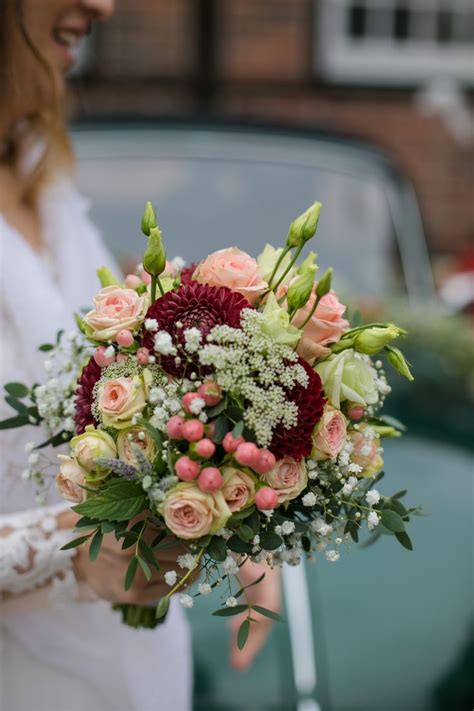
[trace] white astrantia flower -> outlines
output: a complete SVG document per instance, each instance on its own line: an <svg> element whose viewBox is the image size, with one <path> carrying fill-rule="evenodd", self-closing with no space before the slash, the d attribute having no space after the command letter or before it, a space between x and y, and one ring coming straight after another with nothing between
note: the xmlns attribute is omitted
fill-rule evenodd
<svg viewBox="0 0 474 711"><path fill-rule="evenodd" d="M171 335L165 331L158 331L154 339L154 350L162 355L166 356L171 355L176 355L177 351L172 341Z"/></svg>
<svg viewBox="0 0 474 711"><path fill-rule="evenodd" d="M178 556L177 560L178 564L181 568L186 568L190 570L196 566L195 558L192 554L189 553Z"/></svg>
<svg viewBox="0 0 474 711"><path fill-rule="evenodd" d="M177 580L177 572L174 570L170 571L167 571L164 576L165 581L167 585L171 587L175 585Z"/></svg>
<svg viewBox="0 0 474 711"><path fill-rule="evenodd" d="M379 516L375 511L371 511L368 515L367 517L367 521L369 530L371 530L377 526L380 521L380 517Z"/></svg>
<svg viewBox="0 0 474 711"><path fill-rule="evenodd" d="M210 584L206 583L202 583L198 585L198 590L201 595L207 595L211 593L212 592L212 588Z"/></svg>
<svg viewBox="0 0 474 711"><path fill-rule="evenodd" d="M291 521L284 521L282 525L281 526L281 530L284 536L292 534L295 530L295 523Z"/></svg>
<svg viewBox="0 0 474 711"><path fill-rule="evenodd" d="M235 607L237 604L237 599L233 596L229 596L226 600L227 601L225 603L227 607Z"/></svg>
<svg viewBox="0 0 474 711"><path fill-rule="evenodd" d="M302 501L303 505L309 507L313 506L317 503L317 499L316 495L312 492L308 492L304 497L303 495Z"/></svg>
<svg viewBox="0 0 474 711"><path fill-rule="evenodd" d="M366 500L369 505L373 506L378 504L380 500L380 496L379 492L375 489L372 489L367 492L366 496Z"/></svg>
<svg viewBox="0 0 474 711"><path fill-rule="evenodd" d="M331 550L326 551L325 556L328 561L332 562L336 562L339 560L340 556L339 552L335 549L331 549Z"/></svg>
<svg viewBox="0 0 474 711"><path fill-rule="evenodd" d="M193 607L194 603L193 599L190 595L186 594L182 594L181 596L180 594L179 600L180 604L185 608L189 609Z"/></svg>
<svg viewBox="0 0 474 711"><path fill-rule="evenodd" d="M150 331L150 332L158 330L158 323L156 319L148 318L146 318L144 324L145 330Z"/></svg>

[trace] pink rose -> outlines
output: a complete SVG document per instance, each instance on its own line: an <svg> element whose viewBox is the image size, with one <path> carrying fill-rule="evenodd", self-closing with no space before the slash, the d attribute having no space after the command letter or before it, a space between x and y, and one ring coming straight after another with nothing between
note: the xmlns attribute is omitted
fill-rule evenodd
<svg viewBox="0 0 474 711"><path fill-rule="evenodd" d="M90 311L84 316L83 321L87 330L87 335L97 340L104 341L113 340L121 330L126 329L133 332L141 325L149 305L149 297L147 293L140 295L134 290L115 286L108 286L101 290L94 299L95 308Z"/></svg>
<svg viewBox="0 0 474 711"><path fill-rule="evenodd" d="M179 484L169 492L166 499L159 507L159 512L163 515L167 527L179 538L187 540L199 538L210 533L216 533L220 528L224 527L231 513L221 491L217 491L210 493L202 492L193 481Z"/></svg>
<svg viewBox="0 0 474 711"><path fill-rule="evenodd" d="M255 479L249 474L230 466L226 466L222 468L223 482L221 491L231 512L238 511L252 504L255 499Z"/></svg>
<svg viewBox="0 0 474 711"><path fill-rule="evenodd" d="M138 465L134 449L134 445L138 447L146 458L152 462L156 453L156 446L151 434L138 425L127 429L121 430L117 437L117 449L119 457L126 462L134 466Z"/></svg>
<svg viewBox="0 0 474 711"><path fill-rule="evenodd" d="M292 457L285 457L279 460L271 471L261 476L266 483L275 490L278 497L278 503L281 504L296 498L303 490L306 486L308 481L306 466L303 460L297 463Z"/></svg>
<svg viewBox="0 0 474 711"><path fill-rule="evenodd" d="M311 364L317 359L327 357L331 352L327 344L337 342L349 327L349 322L342 317L346 309L344 305L340 303L334 291L331 291L322 297L313 315L304 328L302 336L298 344L297 351L302 358ZM313 308L316 296L314 291L309 300L302 309L298 310L292 320L292 325L300 328ZM287 292L288 287L283 285L277 290L279 298Z"/></svg>
<svg viewBox="0 0 474 711"><path fill-rule="evenodd" d="M358 476L367 477L375 476L383 467L384 463L380 453L379 439L373 429L362 424L358 430L351 430L350 437L353 447L353 451L351 455L351 461L363 468L362 471Z"/></svg>
<svg viewBox="0 0 474 711"><path fill-rule="evenodd" d="M60 471L56 477L56 482L58 490L62 497L71 502L78 504L85 500L86 496L86 490L82 487L85 485L87 472L79 465L75 459L64 455L57 455L61 462Z"/></svg>
<svg viewBox="0 0 474 711"><path fill-rule="evenodd" d="M193 275L193 279L203 284L219 287L225 286L247 298L250 303L254 304L267 287L267 283L263 280L256 261L246 253L235 247L214 252L198 265Z"/></svg>
<svg viewBox="0 0 474 711"><path fill-rule="evenodd" d="M146 402L151 376L149 370L144 370L141 376L137 375L132 378L128 377L121 377L109 380L99 385L98 396L98 408L104 425L118 429L128 428L132 423L133 416L141 412L146 406Z"/></svg>
<svg viewBox="0 0 474 711"><path fill-rule="evenodd" d="M335 459L341 450L346 440L346 420L341 411L327 404L324 410L323 415L316 428L313 435L313 449L311 453L311 457L316 460Z"/></svg>

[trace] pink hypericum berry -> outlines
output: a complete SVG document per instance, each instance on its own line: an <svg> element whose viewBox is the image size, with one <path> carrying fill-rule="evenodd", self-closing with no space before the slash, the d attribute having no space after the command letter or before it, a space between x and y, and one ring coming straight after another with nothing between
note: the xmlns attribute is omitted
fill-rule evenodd
<svg viewBox="0 0 474 711"><path fill-rule="evenodd" d="M191 405L192 402L198 398L202 399L201 398L201 396L196 392L188 392L183 395L182 400L183 407L185 411L191 414L192 414Z"/></svg>
<svg viewBox="0 0 474 711"><path fill-rule="evenodd" d="M263 487L256 493L255 498L255 503L258 509L264 511L273 510L277 506L278 502L278 498L275 490L269 487Z"/></svg>
<svg viewBox="0 0 474 711"><path fill-rule="evenodd" d="M221 473L218 468L214 467L205 467L201 472L198 478L197 483L200 490L204 492L211 492L216 491L221 488L223 482L223 478Z"/></svg>
<svg viewBox="0 0 474 711"><path fill-rule="evenodd" d="M115 354L110 357L105 356L106 346L98 346L95 351L93 356L95 361L98 366L102 368L107 366L114 362L115 362Z"/></svg>
<svg viewBox="0 0 474 711"><path fill-rule="evenodd" d="M125 279L124 283L127 288L132 289L137 289L142 283L142 281L137 275L133 274L128 274Z"/></svg>
<svg viewBox="0 0 474 711"><path fill-rule="evenodd" d="M215 452L216 446L210 439L204 438L197 442L195 446L196 454L200 457L207 459L213 456Z"/></svg>
<svg viewBox="0 0 474 711"><path fill-rule="evenodd" d="M128 356L127 355L123 353L119 353L116 357L116 362L119 363L123 363L127 361L128 360Z"/></svg>
<svg viewBox="0 0 474 711"><path fill-rule="evenodd" d="M142 347L138 349L136 354L137 360L140 365L147 365L148 363L149 353L149 349L144 347Z"/></svg>
<svg viewBox="0 0 474 711"><path fill-rule="evenodd" d="M215 435L215 422L211 422L205 425L205 430L206 436L210 439L212 439Z"/></svg>
<svg viewBox="0 0 474 711"><path fill-rule="evenodd" d="M244 442L239 444L235 453L234 456L237 462L242 465L252 467L258 465L260 457L260 451L254 443L250 442Z"/></svg>
<svg viewBox="0 0 474 711"><path fill-rule="evenodd" d="M147 285L151 284L151 276L147 272L143 270L140 275L140 277L142 281L145 285Z"/></svg>
<svg viewBox="0 0 474 711"><path fill-rule="evenodd" d="M240 445L245 442L244 437L234 438L231 432L230 432L225 435L223 440L222 445L226 452L230 453L234 453Z"/></svg>
<svg viewBox="0 0 474 711"><path fill-rule="evenodd" d="M196 442L203 438L204 432L204 427L203 423L196 419L191 419L193 420L188 420L183 423L181 430L183 438L191 442Z"/></svg>
<svg viewBox="0 0 474 711"><path fill-rule="evenodd" d="M348 407L347 413L349 418L353 420L360 420L363 416L365 412L364 406L360 405L352 405Z"/></svg>
<svg viewBox="0 0 474 711"><path fill-rule="evenodd" d="M261 449L258 463L254 465L254 469L257 473L261 474L265 474L272 470L276 463L276 459L274 455L267 449Z"/></svg>
<svg viewBox="0 0 474 711"><path fill-rule="evenodd" d="M177 473L178 478L184 481L190 481L194 479L199 475L200 469L199 464L195 461L191 460L188 456L184 455L178 459L175 465L176 475Z"/></svg>
<svg viewBox="0 0 474 711"><path fill-rule="evenodd" d="M185 421L184 418L178 415L176 415L171 417L168 421L166 425L166 431L168 435L172 439L183 439L182 427Z"/></svg>
<svg viewBox="0 0 474 711"><path fill-rule="evenodd" d="M134 340L133 335L130 330L126 329L121 329L123 330L119 331L116 337L116 341L119 346L127 348L131 346Z"/></svg>
<svg viewBox="0 0 474 711"><path fill-rule="evenodd" d="M198 392L199 396L204 400L207 406L212 407L218 404L222 400L221 390L220 386L216 383L212 382L206 382L199 387Z"/></svg>

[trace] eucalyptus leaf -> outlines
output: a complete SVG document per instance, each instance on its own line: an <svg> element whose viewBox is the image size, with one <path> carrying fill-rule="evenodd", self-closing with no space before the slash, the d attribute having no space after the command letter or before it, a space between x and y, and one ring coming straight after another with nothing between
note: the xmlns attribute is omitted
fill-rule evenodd
<svg viewBox="0 0 474 711"><path fill-rule="evenodd" d="M147 562L141 556L137 556L137 559L140 566L148 582L151 578L151 574L152 576L151 570Z"/></svg>
<svg viewBox="0 0 474 711"><path fill-rule="evenodd" d="M245 619L240 626L238 632L237 639L237 643L239 650L243 649L247 641L250 629L250 623L249 619Z"/></svg>
<svg viewBox="0 0 474 711"><path fill-rule="evenodd" d="M240 604L233 607L229 607L221 608L211 613L213 616L224 617L234 616L239 614L247 610L248 610L248 606L244 604Z"/></svg>
<svg viewBox="0 0 474 711"><path fill-rule="evenodd" d="M257 612L275 621L284 622L283 617L277 613L261 606L256 605L252 605L252 609Z"/></svg>
<svg viewBox="0 0 474 711"><path fill-rule="evenodd" d="M28 407L19 400L12 396L6 396L5 399L8 405L14 409L19 413L23 415L28 415Z"/></svg>
<svg viewBox="0 0 474 711"><path fill-rule="evenodd" d="M207 552L213 560L218 562L222 562L226 559L227 555L227 547L225 541L220 537L214 536L207 547Z"/></svg>
<svg viewBox="0 0 474 711"><path fill-rule="evenodd" d="M252 553L252 546L248 543L241 540L238 535L233 535L228 539L227 543L227 547L232 551L238 553Z"/></svg>
<svg viewBox="0 0 474 711"><path fill-rule="evenodd" d="M5 419L0 421L0 430L11 429L24 426L29 424L29 419L28 415L17 415L17 416L10 418Z"/></svg>
<svg viewBox="0 0 474 711"><path fill-rule="evenodd" d="M125 591L128 591L133 583L137 570L138 565L138 561L136 557L131 559L127 570L124 583L124 587Z"/></svg>
<svg viewBox="0 0 474 711"><path fill-rule="evenodd" d="M4 386L8 394L16 398L23 398L27 396L30 391L28 387L21 383L17 382L11 382Z"/></svg>
<svg viewBox="0 0 474 711"><path fill-rule="evenodd" d="M237 439L242 436L242 435L244 428L244 423L241 419L241 421L237 422L234 427L232 431L232 436L236 439Z"/></svg>
<svg viewBox="0 0 474 711"><path fill-rule="evenodd" d="M89 535L85 535L77 538L69 542L60 548L60 550L66 550L71 549L80 545L87 541L90 537Z"/></svg>
<svg viewBox="0 0 474 711"><path fill-rule="evenodd" d="M395 535L396 538L403 547L410 551L414 550L413 549L413 545L408 535L405 531L401 532L396 532Z"/></svg>
<svg viewBox="0 0 474 711"><path fill-rule="evenodd" d="M282 538L273 532L268 531L260 533L260 545L262 549L267 550L274 550L280 547L283 542Z"/></svg>
<svg viewBox="0 0 474 711"><path fill-rule="evenodd" d="M405 528L404 522L398 513L390 509L385 508L381 510L381 520L384 526L390 531L396 533L403 532Z"/></svg>
<svg viewBox="0 0 474 711"><path fill-rule="evenodd" d="M89 557L91 561L95 561L99 554L103 538L102 531L98 530L93 537L89 549Z"/></svg>

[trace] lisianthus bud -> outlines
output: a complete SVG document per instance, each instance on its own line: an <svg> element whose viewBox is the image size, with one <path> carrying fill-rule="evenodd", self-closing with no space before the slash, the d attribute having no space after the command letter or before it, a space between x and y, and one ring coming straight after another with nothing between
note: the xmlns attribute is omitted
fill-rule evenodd
<svg viewBox="0 0 474 711"><path fill-rule="evenodd" d="M119 281L106 266L101 266L96 272L101 284L102 288L109 286L115 285L119 285Z"/></svg>
<svg viewBox="0 0 474 711"><path fill-rule="evenodd" d="M274 339L276 343L294 348L298 342L301 336L300 330L291 324L289 315L285 308L280 307L274 294L271 292L268 297L263 312L263 319L261 324L261 328L264 333Z"/></svg>
<svg viewBox="0 0 474 711"><path fill-rule="evenodd" d="M388 324L385 326L375 326L367 328L358 332L354 339L354 346L357 351L373 356L378 353L391 341L397 338L401 335L405 335L407 332L392 324Z"/></svg>
<svg viewBox="0 0 474 711"><path fill-rule="evenodd" d="M290 311L294 313L305 305L310 297L313 289L316 270L316 266L314 264L306 267L300 275L293 280L288 289L287 296L287 301Z"/></svg>
<svg viewBox="0 0 474 711"><path fill-rule="evenodd" d="M151 202L149 200L146 204L143 214L141 222L141 229L143 233L147 236L149 236L152 229L157 227L156 215Z"/></svg>
<svg viewBox="0 0 474 711"><path fill-rule="evenodd" d="M331 286L333 269L329 268L324 274L318 282L316 289L316 293L319 300L324 296L331 290Z"/></svg>
<svg viewBox="0 0 474 711"><path fill-rule="evenodd" d="M406 378L410 381L414 381L414 377L410 370L407 362L402 352L397 348L390 346L385 346L385 351L387 359L391 366L400 374Z"/></svg>
<svg viewBox="0 0 474 711"><path fill-rule="evenodd" d="M319 268L316 264L316 260L318 255L314 251L310 251L306 258L303 261L296 270L298 274L302 274L309 266L315 266L317 271L318 267Z"/></svg>
<svg viewBox="0 0 474 711"><path fill-rule="evenodd" d="M148 244L143 256L143 265L146 272L153 276L159 276L164 270L166 266L166 255L161 236L161 231L156 226L149 231Z"/></svg>
<svg viewBox="0 0 474 711"><path fill-rule="evenodd" d="M287 240L287 245L290 247L296 247L303 244L313 237L316 231L322 206L320 202L316 202L292 222L289 229Z"/></svg>

